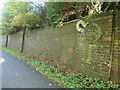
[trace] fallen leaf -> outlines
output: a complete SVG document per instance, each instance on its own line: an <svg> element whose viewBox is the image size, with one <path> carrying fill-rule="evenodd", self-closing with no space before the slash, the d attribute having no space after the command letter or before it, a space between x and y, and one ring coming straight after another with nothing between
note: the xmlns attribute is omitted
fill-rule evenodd
<svg viewBox="0 0 120 90"><path fill-rule="evenodd" d="M52 84L49 84L50 87Z"/></svg>

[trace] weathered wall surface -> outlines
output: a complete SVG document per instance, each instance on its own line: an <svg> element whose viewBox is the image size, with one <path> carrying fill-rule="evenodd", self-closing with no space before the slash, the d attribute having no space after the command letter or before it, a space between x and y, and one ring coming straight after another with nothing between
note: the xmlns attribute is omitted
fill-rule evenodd
<svg viewBox="0 0 120 90"><path fill-rule="evenodd" d="M80 72L87 74L90 76L91 76L95 75L93 76L100 78L104 80L108 80L110 75L110 70L111 58L110 60L111 52L110 54L111 50L111 43L112 27L112 14L108 14L110 13L106 14L99 15L95 17L92 18L90 22L93 23L98 24L96 25L100 26L102 32L102 36L96 41L92 43L88 43L88 42L84 40L83 35L80 33L76 33L78 34L78 38L76 50L76 65L75 65L77 70Z"/></svg>
<svg viewBox="0 0 120 90"><path fill-rule="evenodd" d="M120 21L120 15L118 11L117 12L116 18L115 20L116 24L114 26L114 18L112 14L113 13L105 13L95 16L93 16L89 23L94 23L100 26L102 33L101 37L96 41L92 43L88 43L84 38L83 33L78 32L76 29L76 22L71 23L67 24L60 28L54 29L56 28L49 27L51 28L46 28L42 30L37 31L26 32L24 42L23 53L29 56L32 56L40 58L47 60L55 60L56 62L64 64L72 68L77 71L82 73L87 74L92 77L97 77L102 79L103 80L107 80L118 81L119 77L118 73L118 66L120 55L120 51L119 53L120 47L119 48L120 42L120 24L119 19ZM21 32L17 32L19 33L9 35L8 40L8 48L10 48L17 51L21 51L22 45L23 31Z"/></svg>
<svg viewBox="0 0 120 90"><path fill-rule="evenodd" d="M91 44L90 44L84 40L83 34L79 32L77 32L75 26L76 26L76 22L72 23L66 25L61 28L56 29L50 28L52 29L46 29L41 31L27 32L25 38L24 51L22 52L28 55L33 56L34 56L49 60L54 60L58 62L66 65L78 71L88 75L100 78L104 80L108 80L110 75L111 63L111 47L112 23L112 14L110 13L106 13L108 14L102 14L98 16L94 16L93 19L91 19L90 23L95 23L99 25L102 31L102 35L100 39L97 41Z"/></svg>
<svg viewBox="0 0 120 90"><path fill-rule="evenodd" d="M116 26L117 28L116 31L117 29L116 33L117 31L116 39L117 37L116 41L118 44L117 43L117 48L114 48L117 50L116 55L118 59L118 71L117 69L118 75L118 83L120 86L120 10L118 11L117 12L117 16L116 14L117 18L117 21L116 19L117 25ZM118 53L118 54L117 55L117 53Z"/></svg>
<svg viewBox="0 0 120 90"><path fill-rule="evenodd" d="M22 45L22 41L23 31L19 32L15 34L12 34L8 35L8 42L7 47L13 50L18 51L20 52L21 50Z"/></svg>
<svg viewBox="0 0 120 90"><path fill-rule="evenodd" d="M0 47L5 47L6 45L6 43L7 35L0 35Z"/></svg>
<svg viewBox="0 0 120 90"><path fill-rule="evenodd" d="M117 10L116 13L115 17L115 21L113 22L114 26L113 24L114 28L113 26L114 30L113 42L113 46L112 57L113 55L112 61L111 74L111 78L109 78L113 81L117 81L115 82L119 83L120 86L120 11Z"/></svg>
<svg viewBox="0 0 120 90"><path fill-rule="evenodd" d="M68 24L63 27L57 29L53 28L51 28L40 31L26 32L25 38L24 49L23 53L28 54L26 55L34 56L49 60L54 60L58 62L65 63L63 64L71 65L69 64L73 65L74 61L75 61L74 56L73 57L75 51L74 49L76 45L77 38L76 34L77 32L75 28L75 24L77 23L71 23L69 24Z"/></svg>

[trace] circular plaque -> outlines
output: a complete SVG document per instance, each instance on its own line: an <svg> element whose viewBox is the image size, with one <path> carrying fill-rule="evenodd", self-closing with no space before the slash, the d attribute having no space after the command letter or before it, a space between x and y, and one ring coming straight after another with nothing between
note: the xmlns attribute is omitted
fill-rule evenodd
<svg viewBox="0 0 120 90"><path fill-rule="evenodd" d="M92 43L100 38L102 34L101 28L96 24L94 23L87 25L84 30L83 33L84 38L88 43Z"/></svg>

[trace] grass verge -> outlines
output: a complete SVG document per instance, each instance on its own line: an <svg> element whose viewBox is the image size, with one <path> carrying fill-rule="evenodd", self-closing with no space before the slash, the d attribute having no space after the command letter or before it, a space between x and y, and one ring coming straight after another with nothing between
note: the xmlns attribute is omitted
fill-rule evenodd
<svg viewBox="0 0 120 90"><path fill-rule="evenodd" d="M7 48L2 48L4 47L0 48L1 49L5 51L18 59L22 60L31 67L35 69L36 71L41 73L42 74L46 76L54 82L66 88L106 88L110 89L114 88L117 89L118 87L119 86L114 83L110 81L101 81L100 79L96 78L91 78L88 76L81 73L74 73L74 72L72 73L68 72L70 73L66 73L65 70L67 70L67 67L66 67L61 64L50 64L49 62L39 61L32 59L31 58L20 53L14 51Z"/></svg>

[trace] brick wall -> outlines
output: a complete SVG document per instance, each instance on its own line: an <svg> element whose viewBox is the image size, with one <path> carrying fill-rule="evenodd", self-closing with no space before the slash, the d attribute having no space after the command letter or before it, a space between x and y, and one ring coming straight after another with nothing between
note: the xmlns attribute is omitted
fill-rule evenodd
<svg viewBox="0 0 120 90"><path fill-rule="evenodd" d="M85 40L83 37L82 33L76 33L78 34L78 38L76 50L76 70L78 70L80 72L87 74L92 77L94 75L96 77L100 78L104 80L108 80L110 75L110 69L111 59L110 61L111 52L110 54L111 48L111 42L112 26L112 14L110 13L105 14L107 13L96 16L93 16L93 17L90 22L90 23L94 23L98 25L99 26L100 26L102 33L102 34L101 38L91 44L86 41Z"/></svg>
<svg viewBox="0 0 120 90"><path fill-rule="evenodd" d="M119 83L120 86L120 11L117 10L116 13L114 20L115 18L115 20L113 24L114 24L113 27L114 25L113 29L114 27L113 31L114 30L113 42L113 46L112 57L113 55L112 61L111 74L111 79L110 77L111 80L116 82Z"/></svg>
<svg viewBox="0 0 120 90"><path fill-rule="evenodd" d="M7 35L0 35L0 47L5 47L6 45L6 43Z"/></svg>
<svg viewBox="0 0 120 90"><path fill-rule="evenodd" d="M7 47L13 50L18 51L20 52L21 50L22 45L22 41L23 31L13 34L8 35L8 42Z"/></svg>
<svg viewBox="0 0 120 90"><path fill-rule="evenodd" d="M90 23L95 23L99 25L102 31L102 35L101 38L92 44L90 44L85 41L82 33L78 32L77 31L75 27L76 26L76 22L65 25L62 27L57 29L53 28L49 28L44 30L39 31L27 32L25 38L24 50L23 53L28 55L30 56L34 56L49 60L54 60L58 62L66 65L76 70L85 74L87 74L92 77L92 76L100 78L104 80L109 80L111 64L111 58L110 60L111 54L111 49L112 23L112 13L105 13L97 16L93 16L93 17L90 21Z"/></svg>
<svg viewBox="0 0 120 90"><path fill-rule="evenodd" d="M46 28L45 30L29 32L26 32L25 38L24 49L23 53L28 54L26 55L34 56L49 60L54 60L58 62L66 64L71 64L69 63L73 64L70 62L74 62L74 56L73 56L75 49L74 51L74 47L76 46L77 37L76 34L77 32L75 28L75 24L77 23L72 23L68 24L63 27L57 29L53 28Z"/></svg>
<svg viewBox="0 0 120 90"><path fill-rule="evenodd" d="M52 27L46 28L39 30L32 31L30 32L26 32L24 42L23 53L29 56L32 56L48 60L55 60L56 62L64 64L69 67L72 68L77 71L82 73L87 74L92 77L97 77L102 79L103 80L109 80L118 81L118 65L118 61L120 57L119 52L120 48L118 47L120 43L120 22L118 21L120 17L120 15L118 11L117 10L117 14L115 18L116 23L114 26L113 21L113 17L112 13L109 12L103 13L99 15L94 15L91 19L89 23L94 23L100 26L102 33L101 38L96 41L93 43L89 43L86 41L85 40L82 33L78 32L75 27L77 22L75 22L67 24L60 28L56 28L58 29ZM10 48L17 51L21 51L23 31L22 31L15 34L12 34L8 36L8 48ZM117 29L113 29L113 25L115 28ZM115 39L114 37L115 34ZM116 77L117 77L117 78L113 78ZM116 70L117 68L117 72Z"/></svg>

